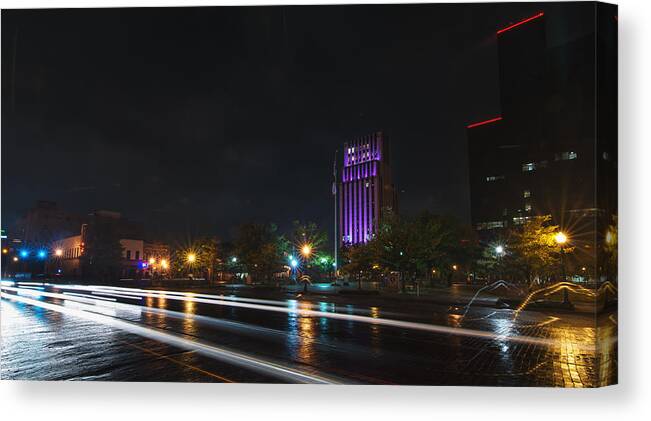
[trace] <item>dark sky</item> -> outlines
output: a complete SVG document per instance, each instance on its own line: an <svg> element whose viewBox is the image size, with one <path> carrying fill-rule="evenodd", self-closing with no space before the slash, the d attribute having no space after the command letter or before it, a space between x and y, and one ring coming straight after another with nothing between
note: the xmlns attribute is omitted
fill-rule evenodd
<svg viewBox="0 0 651 421"><path fill-rule="evenodd" d="M229 237L235 224L251 220L276 222L283 229L294 219L315 221L332 231L331 177L334 152L345 141L381 128L393 140L394 178L398 187L401 212L412 213L422 209L469 218L465 124L499 114L495 30L541 10L536 4L399 6L245 7L2 11L2 226L7 227L38 199L54 200L66 209L84 214L94 209L116 210L166 237L204 232Z"/></svg>

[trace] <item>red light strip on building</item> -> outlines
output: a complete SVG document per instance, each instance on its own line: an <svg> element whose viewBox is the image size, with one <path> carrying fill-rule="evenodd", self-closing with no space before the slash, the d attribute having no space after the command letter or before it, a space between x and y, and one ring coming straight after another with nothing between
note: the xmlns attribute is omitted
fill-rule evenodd
<svg viewBox="0 0 651 421"><path fill-rule="evenodd" d="M542 17L544 14L544 12L540 12L540 13L516 23L509 26L505 28L498 30L497 33L498 35L509 30L526 23L538 18Z"/></svg>
<svg viewBox="0 0 651 421"><path fill-rule="evenodd" d="M491 123L502 120L502 117L500 116L491 119L475 123L468 125L467 128L472 128L483 125Z"/></svg>

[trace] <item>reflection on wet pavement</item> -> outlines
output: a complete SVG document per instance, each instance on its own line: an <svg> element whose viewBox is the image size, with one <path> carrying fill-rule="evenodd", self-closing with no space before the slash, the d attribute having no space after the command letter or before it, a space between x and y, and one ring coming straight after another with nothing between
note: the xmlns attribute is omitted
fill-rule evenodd
<svg viewBox="0 0 651 421"><path fill-rule="evenodd" d="M228 359L216 360L205 354L149 338L95 321L15 301L5 295L15 292L2 290L2 379L82 379L140 381L263 382L287 381L274 374L286 368L310 377L333 376L343 382L451 385L485 385L591 387L617 382L616 318L612 313L603 316L604 322L595 327L594 318L571 313L551 315L524 310L514 319L513 311L476 307L465 316L450 313L446 307L434 305L408 312L396 305L387 306L339 304L320 298L313 301L304 297L262 304L287 308L286 312L274 312L256 308L232 307L200 301L199 294L174 295L152 291L142 296L142 306L133 305L134 300L115 298L117 302L93 300L81 296L28 297L78 311L94 313L161 331L239 351L273 369L265 371L229 364ZM411 323L440 325L449 328L492 333L490 337L410 329L385 323L387 318L399 313ZM364 313L368 319L342 318ZM513 341L514 337L537 339ZM57 288L48 288L53 293L61 293ZM319 311L314 316L304 310Z"/></svg>

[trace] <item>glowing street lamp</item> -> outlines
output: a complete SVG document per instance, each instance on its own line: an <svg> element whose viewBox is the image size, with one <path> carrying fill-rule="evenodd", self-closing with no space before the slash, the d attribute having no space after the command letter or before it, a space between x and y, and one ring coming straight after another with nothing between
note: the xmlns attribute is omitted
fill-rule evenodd
<svg viewBox="0 0 651 421"><path fill-rule="evenodd" d="M16 262L20 259L16 256L14 256L13 259L14 262Z"/></svg>
<svg viewBox="0 0 651 421"><path fill-rule="evenodd" d="M562 247L567 241L567 235L562 232L558 232L555 236L554 238L556 242L557 243Z"/></svg>
<svg viewBox="0 0 651 421"><path fill-rule="evenodd" d="M160 264L162 269L168 269L168 263L166 259L161 259L161 260Z"/></svg>
<svg viewBox="0 0 651 421"><path fill-rule="evenodd" d="M563 282L566 282L566 276L564 260L564 246L568 239L566 235L561 231L559 231L554 238L556 242L560 247L560 256ZM569 292L566 286L563 290L563 304L570 305L569 296Z"/></svg>
<svg viewBox="0 0 651 421"><path fill-rule="evenodd" d="M194 263L196 260L196 255L193 253L189 253L186 258L188 263Z"/></svg>
<svg viewBox="0 0 651 421"><path fill-rule="evenodd" d="M234 257L231 258L231 262L233 263L237 263L238 259L238 258L234 256Z"/></svg>
<svg viewBox="0 0 651 421"><path fill-rule="evenodd" d="M2 251L3 254L8 254L9 250L7 248L3 248Z"/></svg>
<svg viewBox="0 0 651 421"><path fill-rule="evenodd" d="M150 257L148 261L150 265L152 265L156 263L156 259L154 257Z"/></svg>
<svg viewBox="0 0 651 421"><path fill-rule="evenodd" d="M504 252L504 247L501 245L499 245L495 247L495 251L498 256L503 254Z"/></svg>
<svg viewBox="0 0 651 421"><path fill-rule="evenodd" d="M55 256L60 257L63 255L63 250L59 248L58 247L55 251Z"/></svg>
<svg viewBox="0 0 651 421"><path fill-rule="evenodd" d="M301 251L304 257L308 258L311 254L312 252L312 248L309 244L305 244L304 246L303 244Z"/></svg>

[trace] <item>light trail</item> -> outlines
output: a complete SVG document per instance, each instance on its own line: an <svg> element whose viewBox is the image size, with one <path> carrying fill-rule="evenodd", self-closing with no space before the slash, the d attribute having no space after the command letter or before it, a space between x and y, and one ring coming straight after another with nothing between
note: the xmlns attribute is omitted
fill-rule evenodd
<svg viewBox="0 0 651 421"><path fill-rule="evenodd" d="M101 297L96 297L91 295L78 293L68 292L63 292L64 295L69 295L74 296L83 297L91 299L96 299L109 301L114 302L117 300L115 298Z"/></svg>
<svg viewBox="0 0 651 421"><path fill-rule="evenodd" d="M110 291L113 296L118 296L113 291L117 291L121 294L130 294L132 300L136 297L151 297L143 294L162 294L166 297L169 295L187 297L192 297L213 299L261 304L266 304L285 307L290 306L295 306L298 300L272 300L230 296L224 295L217 295L188 292L161 290L149 290L134 288L94 285L64 285L50 284L50 286L60 289L64 289L94 291L98 293L105 293L108 295ZM312 309L320 309L319 305L307 303L302 303L303 306ZM355 309L355 313L360 314L370 314L371 310L365 310ZM348 308L334 306L335 310L350 312ZM403 314L390 312L383 312L383 314L388 314L398 316ZM160 295L155 295L154 298L158 298Z"/></svg>
<svg viewBox="0 0 651 421"><path fill-rule="evenodd" d="M135 293L132 295L138 295L155 298L164 298L172 300L187 301L265 311L278 312L293 315L351 321L370 324L388 326L398 328L417 330L434 333L455 335L499 341L504 341L550 347L558 346L559 342L553 339L515 335L505 335L487 331L414 322L349 314L335 313L299 308L291 308L239 302L233 302L222 300L201 298L189 296L181 296L157 293ZM38 294L57 298L66 297L66 295L48 292L38 292ZM585 344L586 349L594 351L594 345ZM18 290L18 288L2 287L7 290ZM130 294L123 290L123 294Z"/></svg>
<svg viewBox="0 0 651 421"><path fill-rule="evenodd" d="M101 292L92 291L91 293L95 296L100 296L115 297L129 299L143 299L140 297L136 297L118 294ZM102 297L98 297L96 298L100 298Z"/></svg>
<svg viewBox="0 0 651 421"><path fill-rule="evenodd" d="M0 292L1 297L7 299L77 317L113 327L151 339L184 349L195 351L203 355L281 379L294 383L329 384L340 383L336 380L304 372L300 370L263 360L258 358L211 345L201 341L187 339L175 334L160 331L120 319L80 309L61 306L16 295Z"/></svg>

